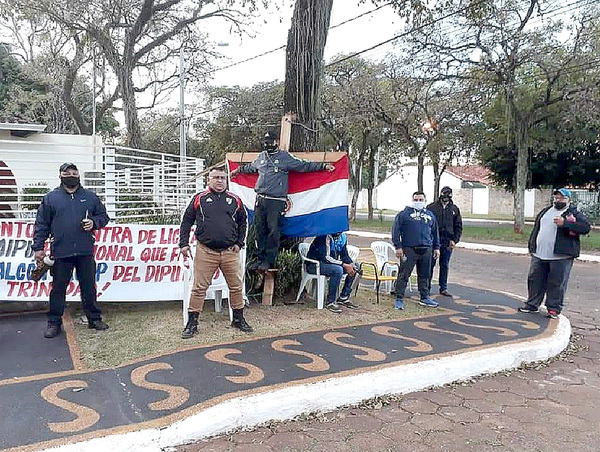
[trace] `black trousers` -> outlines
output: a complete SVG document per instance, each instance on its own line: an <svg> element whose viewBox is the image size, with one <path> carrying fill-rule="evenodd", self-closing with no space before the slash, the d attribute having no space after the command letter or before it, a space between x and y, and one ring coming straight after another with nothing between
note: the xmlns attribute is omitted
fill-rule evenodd
<svg viewBox="0 0 600 452"><path fill-rule="evenodd" d="M397 298L403 298L411 273L416 264L417 269L418 283L418 288L420 295L420 299L428 299L430 294L429 288L431 271L432 247L404 247L403 250L406 257L406 261L402 263L400 271L396 283L396 294Z"/></svg>
<svg viewBox="0 0 600 452"><path fill-rule="evenodd" d="M528 299L526 303L532 307L539 308L546 295L546 307L561 312L563 308L565 295L574 258L554 260L543 260L532 255L528 278Z"/></svg>
<svg viewBox="0 0 600 452"><path fill-rule="evenodd" d="M279 248L281 232L283 228L283 216L286 205L284 200L268 199L257 195L254 213L254 218L256 234L256 241L257 245L255 251L256 260L260 263L264 262L268 264L271 269L274 266Z"/></svg>
<svg viewBox="0 0 600 452"><path fill-rule="evenodd" d="M82 305L87 318L92 321L101 319L101 311L97 305L97 297L95 281L96 271L96 264L92 254L84 256L76 256L60 259L56 259L53 270L54 273L52 287L50 294L50 310L47 315L48 323L61 324L66 302L66 291L74 270L75 269L80 286Z"/></svg>

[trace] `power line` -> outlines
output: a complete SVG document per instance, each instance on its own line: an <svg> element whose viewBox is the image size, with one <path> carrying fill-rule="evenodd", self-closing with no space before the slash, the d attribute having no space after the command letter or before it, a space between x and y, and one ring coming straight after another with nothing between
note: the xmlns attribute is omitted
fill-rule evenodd
<svg viewBox="0 0 600 452"><path fill-rule="evenodd" d="M286 48L288 44L285 44L278 47L239 61L217 68L204 72L203 75L207 75L239 65L262 57L273 53ZM393 4L393 2L389 2L366 12L360 14L352 18L348 19L330 27L329 26L329 30L334 29L351 22L359 19L365 16L373 13L385 7L389 6Z"/></svg>

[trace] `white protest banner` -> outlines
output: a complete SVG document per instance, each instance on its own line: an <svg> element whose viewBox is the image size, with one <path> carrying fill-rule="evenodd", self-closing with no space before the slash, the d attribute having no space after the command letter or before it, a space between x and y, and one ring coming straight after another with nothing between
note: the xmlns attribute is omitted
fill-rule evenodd
<svg viewBox="0 0 600 452"><path fill-rule="evenodd" d="M95 233L96 240L94 250L96 262L96 282L99 301L123 301L121 302L176 300L183 300L183 277L182 262L179 250L179 227L172 225L149 225L111 224ZM51 277L48 273L38 282L30 280L31 271L35 268L34 255L32 247L34 227L33 223L22 221L0 220L0 301L18 301L47 300L51 289ZM221 272L217 270L206 298L214 298L214 290L223 290L223 298L228 296L227 286ZM79 284L74 276L67 289L67 300L80 300Z"/></svg>

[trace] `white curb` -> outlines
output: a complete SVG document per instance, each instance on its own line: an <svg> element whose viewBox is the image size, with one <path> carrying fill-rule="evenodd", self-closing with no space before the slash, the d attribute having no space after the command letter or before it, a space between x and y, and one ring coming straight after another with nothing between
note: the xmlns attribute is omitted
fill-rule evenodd
<svg viewBox="0 0 600 452"><path fill-rule="evenodd" d="M460 248L493 252L525 255L529 254L528 248L518 247L501 246L495 245L463 242L459 242L456 246ZM348 231L347 234L359 237L379 239L382 240L391 240L391 235L386 233L377 233L365 231ZM579 261L600 263L600 256L598 255L581 254L577 259Z"/></svg>
<svg viewBox="0 0 600 452"><path fill-rule="evenodd" d="M492 373L515 368L524 363L546 360L560 353L569 343L571 328L569 320L561 314L556 328L551 336L459 353L391 366L375 370L312 383L295 385L262 393L238 397L211 407L199 413L161 429L151 429L94 439L89 441L47 449L52 451L69 452L81 451L90 452L100 451L129 452L143 450L147 452L159 452L168 447L187 443L242 427L258 425L271 420L287 420L303 413L331 410L344 405L357 403L363 400L388 394L408 393L467 379L477 375Z"/></svg>

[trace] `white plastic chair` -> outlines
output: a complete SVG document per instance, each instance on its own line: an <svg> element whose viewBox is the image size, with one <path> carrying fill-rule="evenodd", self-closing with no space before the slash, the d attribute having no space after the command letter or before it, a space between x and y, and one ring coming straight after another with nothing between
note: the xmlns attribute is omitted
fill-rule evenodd
<svg viewBox="0 0 600 452"><path fill-rule="evenodd" d="M193 270L194 266L192 257L196 247L192 247L190 251L190 258L180 260L180 264L182 269L183 279L183 324L186 325L188 320L188 311L190 302L191 290L193 286L193 278L194 280ZM207 291L207 295L206 299L211 299L214 292L215 312L220 313L222 310L222 299L227 297L230 321L233 321L233 312L230 301L229 289L225 281L223 284L211 285ZM248 307L249 301L246 295L245 286L245 267L246 249L245 247L240 250L240 258L242 270L242 285L244 304Z"/></svg>
<svg viewBox="0 0 600 452"><path fill-rule="evenodd" d="M296 302L298 302L308 282L315 281L317 288L317 309L323 309L324 305L326 277L320 274L320 265L319 261L307 258L307 255L310 245L309 243L302 243L298 245L299 252L302 262L302 277L300 287L297 295ZM314 274L308 272L307 265L310 263L315 264L316 269Z"/></svg>
<svg viewBox="0 0 600 452"><path fill-rule="evenodd" d="M382 241L375 241L371 243L371 248L375 254L377 261L378 270L384 275L389 276L398 276L400 269L400 265L398 262L390 261L390 253L395 257L395 249L392 244ZM384 289L387 293L391 293L393 288L393 281L386 281ZM412 282L412 275L408 282L408 290L413 291Z"/></svg>

